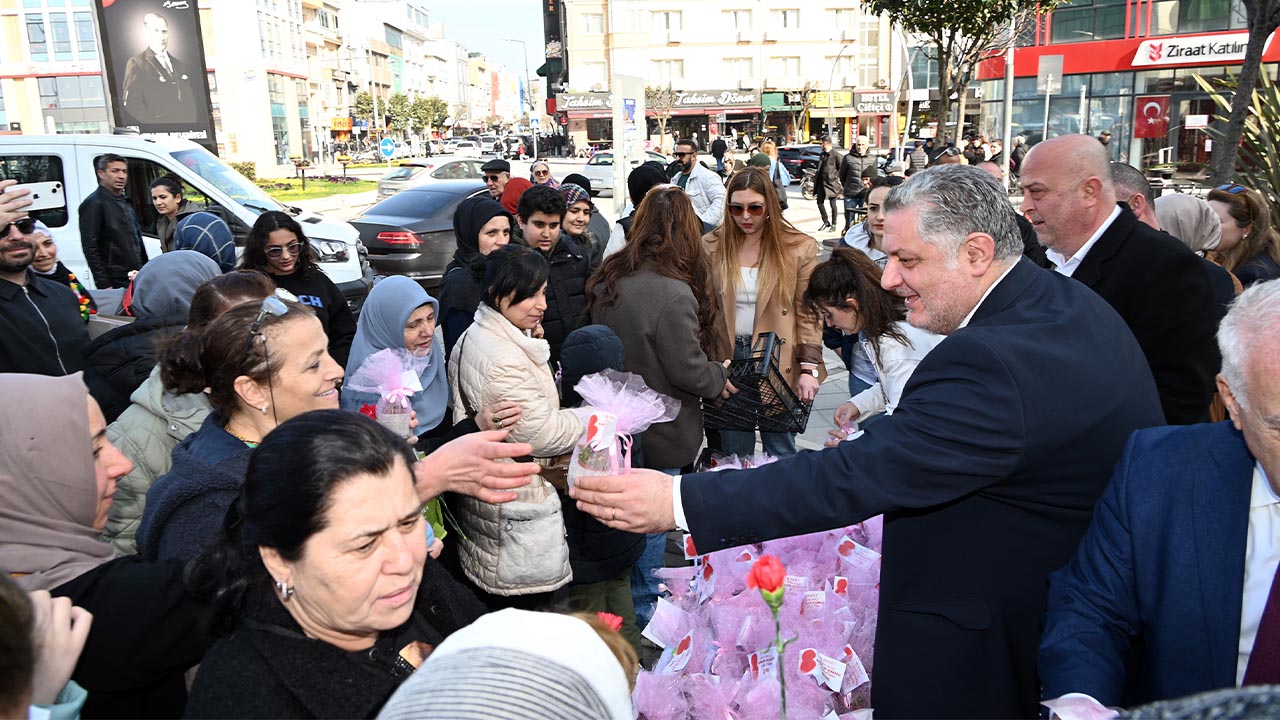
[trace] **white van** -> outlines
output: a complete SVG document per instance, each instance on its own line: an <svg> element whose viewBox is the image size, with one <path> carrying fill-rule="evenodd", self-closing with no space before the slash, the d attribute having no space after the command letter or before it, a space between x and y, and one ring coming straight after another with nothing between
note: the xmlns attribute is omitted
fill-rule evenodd
<svg viewBox="0 0 1280 720"><path fill-rule="evenodd" d="M227 221L239 247L259 215L267 211L284 211L295 217L310 240L320 267L340 287L353 311L358 313L372 284L373 274L356 230L349 224L278 203L245 177L199 145L189 141L158 136L69 134L40 136L24 135L0 136L0 179L17 179L21 183L57 181L64 184L67 207L35 211L30 214L52 228L58 241L59 259L80 278L93 282L80 244L78 205L99 186L93 164L98 156L112 152L125 158L130 166L126 193L138 218L149 258L159 257L162 248L154 230L156 213L150 199L150 182L163 175L173 175L183 182L185 199Z"/></svg>

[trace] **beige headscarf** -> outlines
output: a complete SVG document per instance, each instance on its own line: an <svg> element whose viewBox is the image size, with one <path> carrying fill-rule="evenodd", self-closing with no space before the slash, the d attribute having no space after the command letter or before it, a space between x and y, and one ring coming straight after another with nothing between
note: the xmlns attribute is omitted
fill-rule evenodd
<svg viewBox="0 0 1280 720"><path fill-rule="evenodd" d="M1221 236L1220 218L1208 203L1203 199L1182 193L1169 193L1161 196L1155 200L1154 207L1157 220L1164 231L1181 241L1194 251L1199 252L1215 249L1219 244Z"/></svg>
<svg viewBox="0 0 1280 720"><path fill-rule="evenodd" d="M52 589L115 557L112 547L98 539L99 533L91 528L97 507L97 494L86 404L88 394L80 373L64 377L17 374L0 374L0 419L0 570L10 574L26 590Z"/></svg>

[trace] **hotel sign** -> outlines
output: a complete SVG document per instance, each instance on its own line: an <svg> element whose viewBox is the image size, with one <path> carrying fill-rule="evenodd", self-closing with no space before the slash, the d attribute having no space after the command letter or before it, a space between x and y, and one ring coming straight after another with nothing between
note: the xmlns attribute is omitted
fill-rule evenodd
<svg viewBox="0 0 1280 720"><path fill-rule="evenodd" d="M1203 63L1242 62L1245 56L1248 40L1248 32L1233 32L1185 37L1163 37L1144 40L1138 47L1131 64L1136 67ZM1268 38L1268 48L1272 38Z"/></svg>

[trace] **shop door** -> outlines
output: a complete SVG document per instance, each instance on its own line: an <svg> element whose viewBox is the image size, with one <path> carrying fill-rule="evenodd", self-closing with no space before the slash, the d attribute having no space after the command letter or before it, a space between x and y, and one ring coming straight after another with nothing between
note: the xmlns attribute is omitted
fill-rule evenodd
<svg viewBox="0 0 1280 720"><path fill-rule="evenodd" d="M1171 128L1171 141L1176 143L1176 162L1181 163L1195 163L1207 165L1210 161L1211 147L1210 138L1202 121L1206 119L1211 123L1217 110L1215 102L1209 97L1178 101L1178 115L1175 126Z"/></svg>

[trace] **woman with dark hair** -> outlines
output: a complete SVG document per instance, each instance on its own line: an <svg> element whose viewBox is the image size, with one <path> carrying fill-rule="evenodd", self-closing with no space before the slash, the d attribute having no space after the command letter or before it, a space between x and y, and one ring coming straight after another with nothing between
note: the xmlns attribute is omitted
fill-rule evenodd
<svg viewBox="0 0 1280 720"><path fill-rule="evenodd" d="M482 303L475 313L475 321L459 340L448 362L454 422L476 415L479 410L503 400L517 402L523 412L507 439L530 444L534 459L545 466L556 466L558 456L569 453L582 435L584 424L574 410L561 409L556 383L549 366L550 348L547 341L533 335L547 309L548 262L541 254L523 246L508 245L491 252L481 268ZM484 598L492 604L502 604L503 600L492 596L538 595L556 590L570 581L568 552L561 535L559 547L524 549L530 563L537 559L539 567L516 579L499 571L499 561L511 562L499 556L499 507L465 497L455 508L463 526L457 546L464 574L490 597ZM542 504L556 492L542 476L518 491L520 500L530 504ZM523 582L536 575L539 581Z"/></svg>
<svg viewBox="0 0 1280 720"><path fill-rule="evenodd" d="M150 186L151 198L156 214L156 233L161 242L163 252L169 252L174 249L173 238L177 222L183 217L200 209L184 197L182 184L179 179L171 175L164 175L153 181Z"/></svg>
<svg viewBox="0 0 1280 720"><path fill-rule="evenodd" d="M837 408L835 415L836 432L843 439L844 430L850 423L861 422L879 413L892 414L900 400L903 389L915 368L928 352L945 338L914 327L905 321L905 310L899 297L881 288L881 268L864 254L851 248L839 247L834 250L831 258L813 269L803 300L828 326L848 335L855 335L863 355L869 359L874 374L861 378L870 387Z"/></svg>
<svg viewBox="0 0 1280 720"><path fill-rule="evenodd" d="M674 421L655 424L639 437L644 447L642 466L676 474L696 460L703 436L701 400L727 396L735 390L727 378L725 361L730 352L720 331L718 298L707 289L715 287L711 264L701 245L701 224L687 195L675 186L650 189L639 205L624 249L606 258L587 286L591 322L609 326L623 342L625 370L640 375L651 388L681 401L679 413ZM666 533L649 534L645 550L630 579L638 626L644 628L651 616L659 585L651 571L662 566Z"/></svg>
<svg viewBox="0 0 1280 720"><path fill-rule="evenodd" d="M203 392L179 392L171 389L172 375L166 376L166 368L171 366L172 358L185 356L203 342L202 333L210 323L232 307L246 302L259 301L273 293L275 287L266 276L256 271L236 271L209 279L198 287L192 299L186 325L182 332L169 338L157 348L157 365L130 398L132 404L108 428L108 439L133 462L133 470L119 481L102 539L112 543L121 555L137 554L135 535L143 513L147 493L157 479L171 470L173 448L203 424L210 413L210 403Z"/></svg>
<svg viewBox="0 0 1280 720"><path fill-rule="evenodd" d="M1206 199L1221 219L1221 238L1216 249L1223 266L1237 277L1246 289L1254 283L1280 277L1280 234L1272 227L1270 210L1261 194L1237 184L1225 184L1210 191Z"/></svg>
<svg viewBox="0 0 1280 720"><path fill-rule="evenodd" d="M884 220L885 216L883 206L890 189L904 182L904 178L896 177L876 177L871 179L871 184L866 197L867 219L849 229L843 240L844 244L862 252L882 269L886 266L888 257L883 250Z"/></svg>
<svg viewBox="0 0 1280 720"><path fill-rule="evenodd" d="M480 301L481 288L473 272L473 264L510 242L513 223L510 214L499 204L487 196L477 196L462 201L455 212L453 222L457 248L442 280L438 321L443 333L446 353L450 354L458 339L471 324Z"/></svg>
<svg viewBox="0 0 1280 720"><path fill-rule="evenodd" d="M240 269L258 270L267 274L277 287L287 290L303 304L312 308L328 339L328 354L341 365L345 366L357 326L343 294L315 263L312 247L300 225L288 214L276 210L261 214L246 238Z"/></svg>
<svg viewBox="0 0 1280 720"><path fill-rule="evenodd" d="M764 169L749 167L733 174L726 188L726 222L703 238L710 256L722 313L717 347L727 348L724 358L748 356L758 334L773 331L781 343L781 373L802 402L811 403L825 375L822 356L821 324L802 301L817 255L817 240L797 230L782 214L775 187ZM720 431L721 450L727 454L751 455L755 444L755 432ZM776 457L787 457L796 453L794 433L761 432L764 451Z"/></svg>
<svg viewBox="0 0 1280 720"><path fill-rule="evenodd" d="M224 636L205 656L191 689L185 716L194 718L307 717L373 718L397 688L447 636L483 615L484 607L427 555L426 531L419 489L415 487L414 454L404 441L368 418L341 410L305 413L282 424L254 450L218 546L195 561L190 575L194 588L213 597L213 625Z"/></svg>
<svg viewBox="0 0 1280 720"><path fill-rule="evenodd" d="M251 450L280 423L312 409L338 408L342 369L327 353L327 339L316 316L304 305L270 296L261 303L247 303L230 309L200 332L201 341L188 343L167 356L161 373L166 386L179 393L206 393L213 410L199 429L174 448L171 471L158 479L147 494L145 508L136 536L139 553L144 559L176 557L188 561L214 542L224 514L241 487Z"/></svg>

